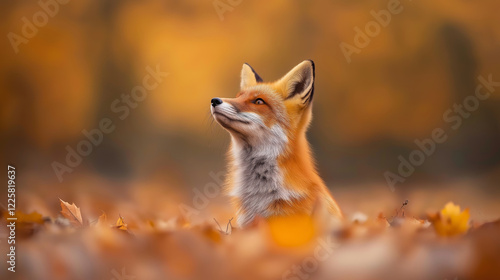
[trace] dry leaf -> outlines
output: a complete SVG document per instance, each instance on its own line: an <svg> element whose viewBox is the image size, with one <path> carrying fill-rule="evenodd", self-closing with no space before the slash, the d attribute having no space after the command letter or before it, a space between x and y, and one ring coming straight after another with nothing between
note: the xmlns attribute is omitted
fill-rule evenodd
<svg viewBox="0 0 500 280"><path fill-rule="evenodd" d="M115 227L118 229L126 231L128 231L128 227L126 223L124 221L123 217L119 216L119 218L116 223Z"/></svg>
<svg viewBox="0 0 500 280"><path fill-rule="evenodd" d="M452 236L462 234L468 231L469 227L469 220L470 216L469 209L466 209L463 211L460 210L460 206L456 205L452 202L448 202L445 206L441 211L433 215L430 215L429 218L433 224L436 231L439 235L444 236Z"/></svg>
<svg viewBox="0 0 500 280"><path fill-rule="evenodd" d="M64 217L69 220L70 223L75 227L81 227L83 226L83 222L80 210L74 203L70 205L70 204L60 199L62 211L61 212Z"/></svg>

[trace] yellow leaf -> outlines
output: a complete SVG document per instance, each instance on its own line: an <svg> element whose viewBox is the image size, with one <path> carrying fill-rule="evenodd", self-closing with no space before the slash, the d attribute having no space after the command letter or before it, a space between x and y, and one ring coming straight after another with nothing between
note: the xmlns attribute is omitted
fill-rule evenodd
<svg viewBox="0 0 500 280"><path fill-rule="evenodd" d="M119 218L116 223L116 228L122 230L127 231L128 229L127 225L124 221L123 217L119 216Z"/></svg>
<svg viewBox="0 0 500 280"><path fill-rule="evenodd" d="M269 223L270 233L273 240L279 245L285 247L294 247L303 245L307 243L312 240L315 235L316 230L314 224L313 220L310 216L306 215L291 215L289 216L280 216L272 217L268 219Z"/></svg>
<svg viewBox="0 0 500 280"><path fill-rule="evenodd" d="M83 222L80 210L74 203L70 205L70 204L60 199L62 211L61 212L64 217L68 219L71 224L75 227L81 227L83 226Z"/></svg>
<svg viewBox="0 0 500 280"><path fill-rule="evenodd" d="M33 223L42 224L44 223L43 216L39 213L35 211L29 214L26 214L20 211L16 211L15 217L17 218L17 223ZM5 218L9 218L12 216L9 216L8 212L4 212L4 216Z"/></svg>
<svg viewBox="0 0 500 280"><path fill-rule="evenodd" d="M467 232L470 227L469 222L470 214L468 208L461 212L460 206L456 205L452 202L448 202L445 206L441 211L430 217L430 221L431 220L437 233L442 236L452 236L462 234Z"/></svg>

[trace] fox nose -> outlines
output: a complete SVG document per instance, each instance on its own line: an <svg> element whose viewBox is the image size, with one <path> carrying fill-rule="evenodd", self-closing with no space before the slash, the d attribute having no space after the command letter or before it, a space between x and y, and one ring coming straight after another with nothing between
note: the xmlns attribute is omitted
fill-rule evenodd
<svg viewBox="0 0 500 280"><path fill-rule="evenodd" d="M212 97L211 102L212 107L216 107L216 106L221 104L224 102L219 98L213 98Z"/></svg>

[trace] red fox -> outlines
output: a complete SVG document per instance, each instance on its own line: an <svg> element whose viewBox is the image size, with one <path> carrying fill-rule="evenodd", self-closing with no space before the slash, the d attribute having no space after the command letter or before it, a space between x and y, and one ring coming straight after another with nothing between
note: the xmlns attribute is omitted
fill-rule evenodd
<svg viewBox="0 0 500 280"><path fill-rule="evenodd" d="M279 80L272 83L265 83L249 64L244 64L241 71L240 91L235 98L211 98L211 112L214 119L231 135L231 143L229 151L229 172L227 180L228 191L237 209L237 223L241 228L249 224L257 217L268 218L279 216L298 215L312 215L318 204L336 218L342 218L341 210L318 174L314 163L306 136L306 131L312 117L312 105L314 90L315 66L313 60L306 60L299 64Z"/></svg>

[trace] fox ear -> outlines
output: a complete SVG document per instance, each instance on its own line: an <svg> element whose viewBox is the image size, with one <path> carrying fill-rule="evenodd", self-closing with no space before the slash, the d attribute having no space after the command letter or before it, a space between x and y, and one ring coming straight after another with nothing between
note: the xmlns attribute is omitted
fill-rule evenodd
<svg viewBox="0 0 500 280"><path fill-rule="evenodd" d="M241 76L240 89L242 90L250 86L254 86L258 83L263 81L262 79L254 70L248 63L244 63L241 72Z"/></svg>
<svg viewBox="0 0 500 280"><path fill-rule="evenodd" d="M281 79L281 81L285 88L286 94L285 99L297 98L297 100L301 102L302 105L308 105L312 100L314 92L315 66L313 60L306 60L296 66Z"/></svg>

